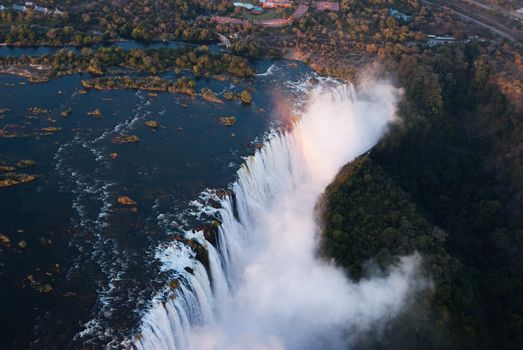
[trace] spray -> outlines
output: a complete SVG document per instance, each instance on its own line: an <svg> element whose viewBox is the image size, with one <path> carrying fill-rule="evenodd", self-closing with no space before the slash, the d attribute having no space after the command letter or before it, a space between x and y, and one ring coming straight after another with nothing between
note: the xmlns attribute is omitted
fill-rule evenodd
<svg viewBox="0 0 523 350"><path fill-rule="evenodd" d="M397 91L392 85L382 82L366 83L357 94L352 85L331 82L318 85L311 93L308 106L302 118L291 131L278 133L251 157L247 158L238 172L238 179L232 186L235 196L236 217L231 196L224 199L218 214L221 220L216 249L204 241L209 249L212 283L194 260L180 259L180 247L173 247L161 257L166 265L173 265L173 259L191 262L198 268L200 276L188 274L180 266L182 286L174 299L158 305L144 318L141 338L133 345L140 349L196 349L200 350L229 349L336 349L349 347L355 334L366 331L375 324L392 318L404 308L410 295L422 286L417 276L419 256L403 257L398 266L391 267L386 275L367 279L356 283L349 280L342 271L332 264L321 260L315 255L317 228L313 211L318 198L342 166L368 150L377 143L395 117ZM200 290L207 290L210 282L213 293L202 296Z"/></svg>

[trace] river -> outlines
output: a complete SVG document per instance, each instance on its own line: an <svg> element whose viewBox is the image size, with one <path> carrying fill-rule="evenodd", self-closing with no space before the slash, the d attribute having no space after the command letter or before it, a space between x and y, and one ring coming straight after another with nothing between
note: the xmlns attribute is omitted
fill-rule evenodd
<svg viewBox="0 0 523 350"><path fill-rule="evenodd" d="M7 109L0 117L0 128L15 137L0 137L0 163L11 167L21 160L32 160L36 165L16 171L38 176L35 181L0 189L0 233L11 240L0 252L0 300L3 316L0 321L2 348L64 348L90 345L98 348L109 343L116 344L139 331L141 317L150 300L166 284L167 276L160 272L161 263L154 257L159 244L171 240L181 227L192 227L197 222L183 221L191 202L207 188L226 188L234 179L243 157L252 154L270 128L280 125L279 114L281 102L275 95L293 99L302 94L288 83L304 81L313 74L307 67L284 61L260 61L252 62L261 74L248 81L233 82L201 79L197 81L197 90L208 86L221 97L226 90L240 91L247 86L253 90L253 104L246 106L237 101L218 104L180 94L160 93L154 96L141 91L126 90L81 92L80 75L56 79L44 84L30 84L21 77L0 75L0 109ZM0 47L0 54L28 55L52 52L57 48L14 48ZM139 136L140 142L132 144L115 144L111 141L121 133ZM225 127L218 122L222 116L236 116L235 126ZM129 196L137 205L127 206L118 204L117 197ZM149 120L159 121L160 126L154 130L143 123ZM87 114L97 108L102 111L101 119ZM140 47L140 43L117 43L126 48ZM60 114L68 109L72 112L66 119ZM175 74L165 74L164 78L175 79ZM59 131L45 132L50 127ZM41 109L30 112L33 106Z"/></svg>

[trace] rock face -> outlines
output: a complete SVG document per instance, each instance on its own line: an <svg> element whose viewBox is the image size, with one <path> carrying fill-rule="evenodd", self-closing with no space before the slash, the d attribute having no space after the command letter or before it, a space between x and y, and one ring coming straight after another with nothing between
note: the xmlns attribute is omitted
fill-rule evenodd
<svg viewBox="0 0 523 350"><path fill-rule="evenodd" d="M114 144L133 143L139 142L140 140L140 138L138 136L134 135L121 135L114 137L111 142Z"/></svg>
<svg viewBox="0 0 523 350"><path fill-rule="evenodd" d="M133 206L136 205L136 202L129 197L127 196L119 196L117 202L121 205L129 206Z"/></svg>
<svg viewBox="0 0 523 350"><path fill-rule="evenodd" d="M179 288L180 286L180 284L178 280L173 279L168 282L169 287L174 290Z"/></svg>
<svg viewBox="0 0 523 350"><path fill-rule="evenodd" d="M236 121L236 118L232 116L227 116L229 117L221 117L220 120L220 124L224 126L231 126L235 125Z"/></svg>
<svg viewBox="0 0 523 350"><path fill-rule="evenodd" d="M223 101L219 98L208 88L204 88L201 90L201 94L203 98L211 102L218 103L223 103Z"/></svg>

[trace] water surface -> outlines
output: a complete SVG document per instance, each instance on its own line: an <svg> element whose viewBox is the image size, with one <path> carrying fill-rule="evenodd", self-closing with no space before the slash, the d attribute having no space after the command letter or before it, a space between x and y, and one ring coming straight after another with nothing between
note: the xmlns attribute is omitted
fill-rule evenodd
<svg viewBox="0 0 523 350"><path fill-rule="evenodd" d="M35 166L17 171L39 176L34 182L0 189L0 233L10 237L11 244L0 251L0 307L2 314L0 321L2 348L66 348L90 345L97 347L110 343L117 344L136 330L141 316L152 297L166 282L159 270L160 263L154 258L154 250L160 243L171 239L181 225L192 225L183 221L183 213L205 188L224 188L233 181L242 157L253 153L256 145L268 129L279 124L276 119L282 103L300 94L290 87L311 75L307 67L291 65L287 62L258 61L254 63L260 73L268 72L245 82L197 80L197 88L209 87L219 95L227 90L240 91L246 87L253 91L253 104L246 106L237 101L218 104L180 94L160 93L154 97L142 91L125 90L80 92L82 75L69 76L43 84L31 84L18 77L0 75L0 108L9 109L0 120L0 128L17 137L0 137L0 163L12 165L23 159L35 160ZM121 134L137 135L141 142L129 144L113 144L112 139ZM223 116L236 116L237 124L231 127L220 126L219 118ZM116 199L124 194L137 203L131 206L119 205ZM159 121L160 125L155 131L144 124L149 120ZM102 117L96 118L86 114L96 108L101 109ZM49 127L61 128L47 135L41 129ZM47 284L53 288L45 294L37 289ZM30 113L31 106L48 110L41 113ZM30 49L17 49L18 54L36 54ZM59 115L65 110L73 111L66 119ZM26 249L17 248L20 241L27 241ZM166 78L177 78L172 74L166 74ZM0 54L9 49L2 47Z"/></svg>

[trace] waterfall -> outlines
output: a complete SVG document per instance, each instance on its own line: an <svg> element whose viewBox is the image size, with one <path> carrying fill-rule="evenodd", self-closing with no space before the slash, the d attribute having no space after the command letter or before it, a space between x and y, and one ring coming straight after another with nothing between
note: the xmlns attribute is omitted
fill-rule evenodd
<svg viewBox="0 0 523 350"><path fill-rule="evenodd" d="M351 282L336 266L315 256L318 230L313 211L318 198L343 165L370 149L387 129L387 125L394 120L397 90L388 83L374 82L361 86L356 94L353 86L331 82L321 84L311 91L306 111L291 131L275 133L254 155L245 159L232 186L234 195L220 199L221 208L216 210L220 222L215 247L205 240L202 233L187 233L188 238L196 239L207 247L209 254L208 270L195 259L195 253L180 241L160 249L159 256L167 271L176 271L180 286L167 301L157 301L142 321L141 333L131 345L137 349L296 349L339 348L348 344L354 334L393 317L404 307L410 294L420 282L417 276L418 257L407 257L382 276Z"/></svg>

